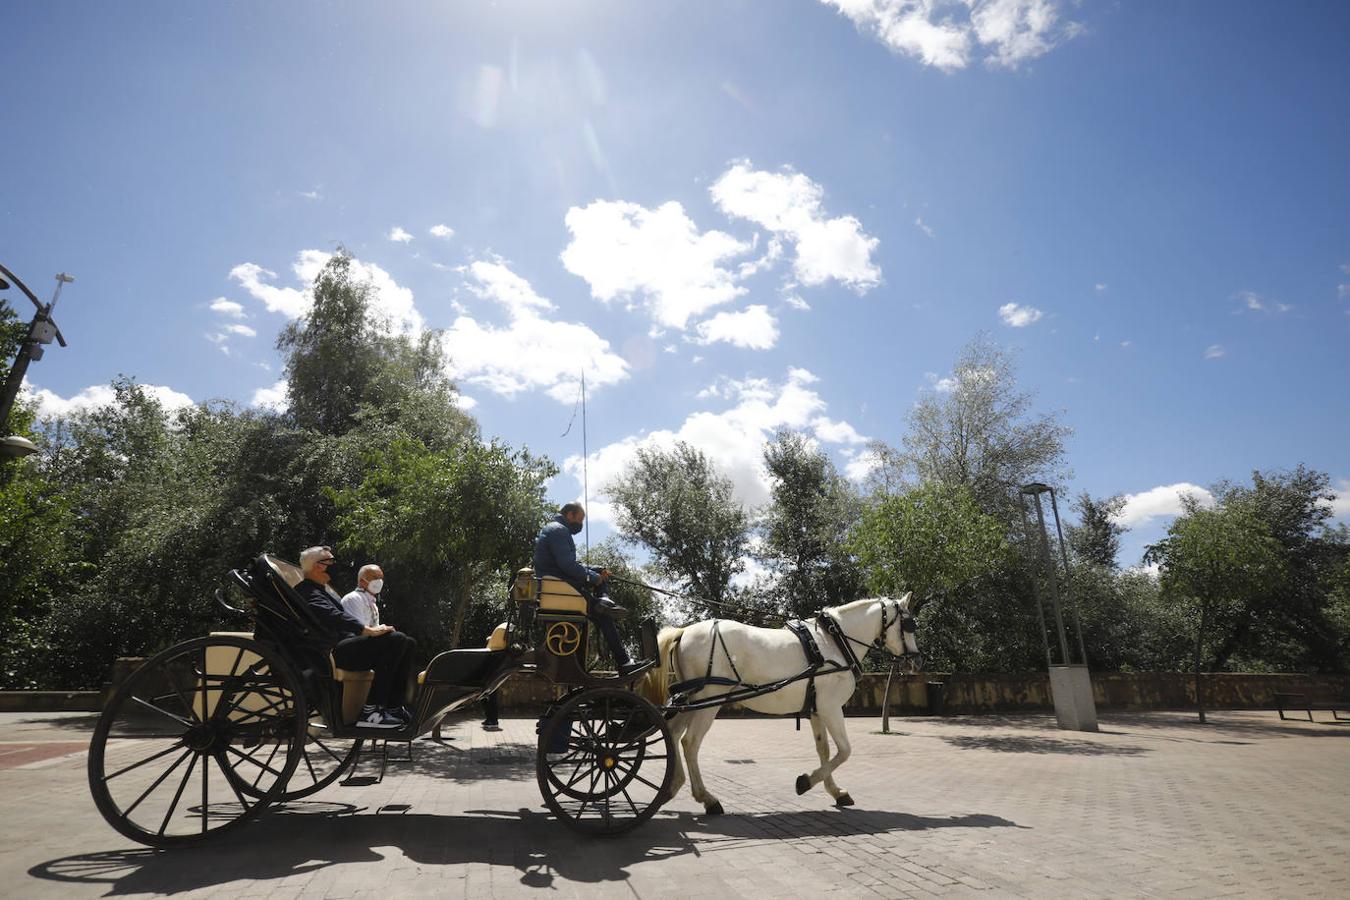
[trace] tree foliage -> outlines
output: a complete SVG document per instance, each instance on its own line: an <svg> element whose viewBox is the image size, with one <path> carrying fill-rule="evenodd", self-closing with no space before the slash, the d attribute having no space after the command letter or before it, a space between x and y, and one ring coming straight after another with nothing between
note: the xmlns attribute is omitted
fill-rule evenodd
<svg viewBox="0 0 1350 900"><path fill-rule="evenodd" d="M1032 409L1033 395L1019 387L1014 356L982 334L961 350L950 379L926 391L908 415L908 428L899 451L881 444L873 447L882 463L873 481L893 491L910 484L937 483L968 488L979 509L1010 523L1018 519L1017 489L1031 480L1062 482L1067 474L1064 470L1065 441L1070 432L1056 414L1035 414Z"/></svg>
<svg viewBox="0 0 1350 900"><path fill-rule="evenodd" d="M1078 495L1073 504L1079 519L1078 525L1068 525L1066 539L1077 560L1114 570L1117 565L1117 558L1120 548L1120 537L1128 530L1117 523L1117 518L1124 506L1124 498L1118 495L1095 501L1087 492Z"/></svg>
<svg viewBox="0 0 1350 900"><path fill-rule="evenodd" d="M749 539L749 516L734 496L732 484L702 452L680 441L669 451L653 448L640 448L630 468L606 487L615 508L619 531L627 541L645 546L651 552L654 572L693 596L717 604L727 603L732 593L732 578L744 569Z"/></svg>
<svg viewBox="0 0 1350 900"><path fill-rule="evenodd" d="M862 578L847 549L848 534L861 514L861 501L850 484L839 475L830 459L799 432L783 431L766 445L763 458L772 481L771 500L758 525L762 538L759 555L775 577L771 590L777 594L777 611L804 619L823 607L845 603L862 596Z"/></svg>

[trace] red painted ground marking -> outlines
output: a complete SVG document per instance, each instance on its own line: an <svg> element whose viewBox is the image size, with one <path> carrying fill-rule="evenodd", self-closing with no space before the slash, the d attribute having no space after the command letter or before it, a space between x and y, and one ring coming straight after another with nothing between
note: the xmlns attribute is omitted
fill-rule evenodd
<svg viewBox="0 0 1350 900"><path fill-rule="evenodd" d="M0 770L8 769L85 750L88 748L88 742L74 742L13 743L7 742L0 743Z"/></svg>

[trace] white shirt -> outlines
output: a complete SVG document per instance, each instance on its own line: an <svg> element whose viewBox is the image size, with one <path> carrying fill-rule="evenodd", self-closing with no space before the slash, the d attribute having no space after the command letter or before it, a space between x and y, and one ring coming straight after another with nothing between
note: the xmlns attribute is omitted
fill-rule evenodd
<svg viewBox="0 0 1350 900"><path fill-rule="evenodd" d="M378 607L374 596L363 589L359 588L346 595L341 599L342 606L347 613L367 627L373 627L380 624Z"/></svg>

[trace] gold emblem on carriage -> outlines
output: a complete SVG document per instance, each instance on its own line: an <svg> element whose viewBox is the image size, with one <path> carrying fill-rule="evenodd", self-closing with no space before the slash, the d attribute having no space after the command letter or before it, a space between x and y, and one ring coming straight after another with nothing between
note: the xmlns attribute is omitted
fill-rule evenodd
<svg viewBox="0 0 1350 900"><path fill-rule="evenodd" d="M545 636L545 647L556 656L569 656L573 654L579 649L582 637L581 631L575 623L564 621L559 621L550 626Z"/></svg>

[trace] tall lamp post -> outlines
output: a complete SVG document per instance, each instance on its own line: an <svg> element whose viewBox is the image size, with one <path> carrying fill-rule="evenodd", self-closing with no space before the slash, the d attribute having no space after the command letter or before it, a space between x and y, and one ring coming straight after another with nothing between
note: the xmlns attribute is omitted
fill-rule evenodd
<svg viewBox="0 0 1350 900"><path fill-rule="evenodd" d="M36 312L12 366L0 397L0 431L7 431L10 414L30 363L43 358L45 346L55 340L63 347L68 345L52 317L52 313L61 293L63 285L75 281L72 277L63 273L56 275L57 284L51 303L43 304L24 283L7 268L0 264L0 291L7 290L11 284L17 286L36 307ZM11 435L0 439L0 457L22 457L37 451L37 446L23 436Z"/></svg>
<svg viewBox="0 0 1350 900"><path fill-rule="evenodd" d="M1082 635L1080 618L1076 607L1069 605L1076 642L1069 639L1063 600L1067 601L1070 571L1054 489L1046 484L1034 482L1020 488L1021 507L1028 553L1039 577L1037 604L1050 679L1053 700L1059 727L1070 730L1097 731L1095 703ZM1048 495L1058 553L1051 548L1050 524L1042 498ZM1050 641L1050 628L1054 631L1056 641Z"/></svg>

